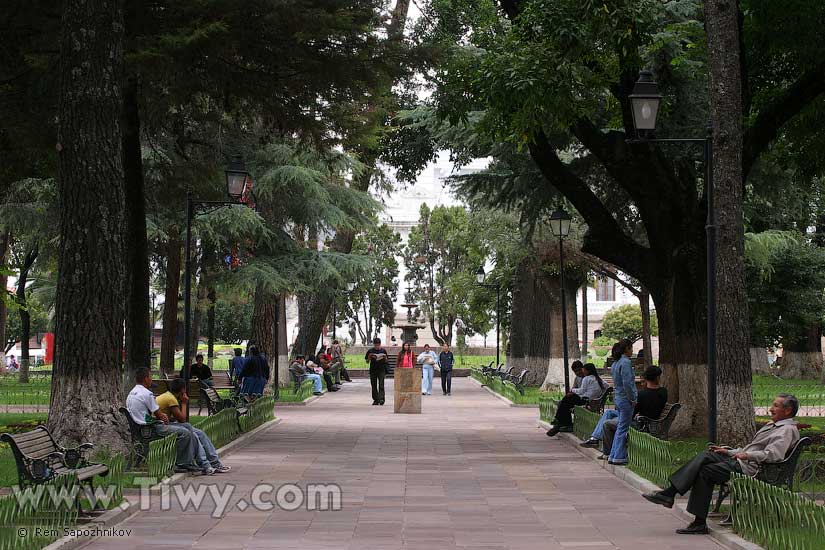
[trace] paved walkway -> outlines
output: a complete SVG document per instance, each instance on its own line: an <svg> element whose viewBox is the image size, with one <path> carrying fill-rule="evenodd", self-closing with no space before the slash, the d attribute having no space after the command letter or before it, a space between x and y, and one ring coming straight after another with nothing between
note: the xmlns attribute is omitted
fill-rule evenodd
<svg viewBox="0 0 825 550"><path fill-rule="evenodd" d="M393 415L390 399L385 407L371 406L368 380L345 384L343 391L325 396L308 407L280 407L277 412L284 422L263 432L253 442L225 458L234 470L225 476L190 478L195 483L235 483L237 487L232 502L249 497L255 483L340 483L343 494L342 511L239 511L235 508L216 519L210 517L212 505L198 511L159 511L159 503L120 526L133 530L129 537L96 539L85 547L96 549L202 548L235 550L264 548L412 550L471 549L492 550L604 548L641 549L720 549L709 537L678 536L673 531L684 523L669 511L645 502L636 492L559 440L550 440L536 427L537 409L510 408L468 380L457 379L450 398L438 394L424 398L424 415ZM393 386L388 379L388 397Z"/></svg>

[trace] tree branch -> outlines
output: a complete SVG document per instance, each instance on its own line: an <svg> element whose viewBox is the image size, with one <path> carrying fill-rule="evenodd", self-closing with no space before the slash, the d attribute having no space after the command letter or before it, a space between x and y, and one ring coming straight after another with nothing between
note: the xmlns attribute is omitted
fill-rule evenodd
<svg viewBox="0 0 825 550"><path fill-rule="evenodd" d="M590 252L618 266L636 278L641 279L646 267L655 263L650 250L641 246L624 233L612 214L592 191L584 181L570 171L559 158L554 147L543 132L539 132L534 141L529 145L530 153L546 180L567 198L584 218L588 226L582 249L586 252Z"/></svg>
<svg viewBox="0 0 825 550"><path fill-rule="evenodd" d="M757 158L777 136L780 129L813 101L825 92L825 61L805 73L767 106L761 110L755 121L744 133L743 160L743 174L745 179Z"/></svg>

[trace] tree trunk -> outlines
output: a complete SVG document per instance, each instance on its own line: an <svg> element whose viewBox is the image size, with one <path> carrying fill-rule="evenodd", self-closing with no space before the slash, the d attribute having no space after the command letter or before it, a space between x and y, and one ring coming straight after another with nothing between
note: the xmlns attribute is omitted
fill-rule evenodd
<svg viewBox="0 0 825 550"><path fill-rule="evenodd" d="M548 290L546 281L534 264L531 258L526 258L515 272L511 313L510 353L507 357L507 364L519 372L527 368L530 372L524 381L530 385L537 385L545 379L550 359L551 336L549 320L553 313L552 295Z"/></svg>
<svg viewBox="0 0 825 550"><path fill-rule="evenodd" d="M648 291L642 286L640 300L642 323L642 339L644 354L644 365L646 368L652 365L651 323L650 322L650 296Z"/></svg>
<svg viewBox="0 0 825 550"><path fill-rule="evenodd" d="M164 307L162 319L163 323L161 341L160 366L161 370L166 373L172 373L175 369L175 356L177 340L179 291L181 277L182 257L182 244L177 227L172 227L169 233L170 237L166 245L166 284L164 298Z"/></svg>
<svg viewBox="0 0 825 550"><path fill-rule="evenodd" d="M752 374L760 374L767 375L771 374L770 367L768 361L767 350L762 346L750 346L750 361Z"/></svg>
<svg viewBox="0 0 825 550"><path fill-rule="evenodd" d="M0 292L6 292L8 280L8 276L2 272L7 268L6 260L11 238L9 231L4 231L0 236ZM6 330L8 311L5 299L0 299L0 346L3 346L0 350L0 362L4 359L6 343ZM5 362L0 364L0 368L4 368Z"/></svg>
<svg viewBox="0 0 825 550"><path fill-rule="evenodd" d="M279 302L278 311L278 335L277 339L278 355L278 370L279 374L278 378L279 384L283 387L287 387L290 381L288 368L289 366L289 354L287 334L286 303L286 294L281 294L278 298Z"/></svg>
<svg viewBox="0 0 825 550"><path fill-rule="evenodd" d="M588 316L588 291L589 285L587 281L581 286L582 298L582 342L581 357L585 360L588 356L589 321Z"/></svg>
<svg viewBox="0 0 825 550"><path fill-rule="evenodd" d="M791 342L784 346L783 358L779 376L785 379L819 380L823 372L823 358L821 348L822 331L819 323L813 323L796 342Z"/></svg>
<svg viewBox="0 0 825 550"><path fill-rule="evenodd" d="M58 186L60 221L60 243L55 317L56 337L50 409L60 413L49 415L49 427L55 439L66 445L78 442L92 442L115 451L124 451L128 434L118 407L122 405L122 362L126 260L124 248L125 196L121 129L124 26L121 1L112 0L84 1L66 0L63 11L60 62L61 86L58 119Z"/></svg>
<svg viewBox="0 0 825 550"><path fill-rule="evenodd" d="M752 381L750 363L744 358L749 357L749 331L745 285L743 198L743 125L741 56L739 34L739 2L735 0L715 0L704 4L706 29L709 57L709 90L710 112L713 122L713 178L715 183L716 221L718 228L718 246L716 270L717 284L717 337L716 341L718 393L718 439L728 444L739 444L749 441L755 430L751 385Z"/></svg>
<svg viewBox="0 0 825 550"><path fill-rule="evenodd" d="M210 282L209 288L207 294L208 305L207 314L207 334L208 342L207 357L208 365L212 370L214 363L215 326L215 315L216 293L214 282Z"/></svg>
<svg viewBox="0 0 825 550"><path fill-rule="evenodd" d="M267 290L260 284L255 291L250 343L255 345L266 355L268 363L271 369L275 368L277 359L277 352L275 338L276 331L275 326L277 301L277 297Z"/></svg>
<svg viewBox="0 0 825 550"><path fill-rule="evenodd" d="M152 334L145 329L151 324L149 312L150 304L149 294L150 276L146 219L145 193L140 136L140 117L139 113L137 83L135 79L130 79L125 87L122 120L123 163L125 178L126 221L125 244L127 267L127 288L125 344L126 352L125 370L127 380L132 380L134 372L139 368L150 366L151 358L150 342Z"/></svg>
<svg viewBox="0 0 825 550"><path fill-rule="evenodd" d="M30 354L29 341L31 337L30 318L30 313L28 309L26 291L26 287L28 283L28 278L34 263L38 255L38 249L36 246L28 251L22 264L18 276L16 290L16 301L21 324L21 349L19 365L20 365L18 379L19 383L29 383Z"/></svg>
<svg viewBox="0 0 825 550"><path fill-rule="evenodd" d="M549 320L551 338L549 351L550 358L545 377L542 383L542 388L546 390L553 388L564 387L565 372L563 348L564 342L561 303L561 282L559 276L546 276L546 287L549 291L551 300L551 316ZM581 281L566 277L564 290L566 301L568 365L581 357L578 345L578 321L576 295Z"/></svg>

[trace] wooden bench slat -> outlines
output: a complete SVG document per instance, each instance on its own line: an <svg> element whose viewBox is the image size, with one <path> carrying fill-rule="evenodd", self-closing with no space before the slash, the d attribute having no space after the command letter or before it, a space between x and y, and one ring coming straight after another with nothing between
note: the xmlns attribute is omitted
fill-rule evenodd
<svg viewBox="0 0 825 550"><path fill-rule="evenodd" d="M58 450L51 441L47 441L39 444L26 447L22 447L18 446L18 448L23 454L32 458L40 458Z"/></svg>
<svg viewBox="0 0 825 550"><path fill-rule="evenodd" d="M44 444L52 446L53 444L52 440L48 437L42 437L35 439L31 439L27 441L21 443L15 440L15 444L22 450L32 448L36 448Z"/></svg>
<svg viewBox="0 0 825 550"><path fill-rule="evenodd" d="M37 428L31 431L19 434L14 434L10 436L19 444L21 444L34 439L44 438L44 437L50 440L51 438L47 431L39 428Z"/></svg>

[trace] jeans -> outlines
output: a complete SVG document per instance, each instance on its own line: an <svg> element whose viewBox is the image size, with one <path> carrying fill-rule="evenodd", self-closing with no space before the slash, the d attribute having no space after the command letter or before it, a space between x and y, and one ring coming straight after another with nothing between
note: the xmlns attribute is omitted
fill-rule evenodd
<svg viewBox="0 0 825 550"><path fill-rule="evenodd" d="M204 468L208 463L213 467L217 467L221 465L221 461L213 444L208 436L200 429L192 427L193 432L197 438L198 442L197 456L199 465Z"/></svg>
<svg viewBox="0 0 825 550"><path fill-rule="evenodd" d="M618 414L616 417L605 422L604 423L602 429L602 440L603 454L608 455L610 454L617 429L619 420L618 419ZM638 425L635 420L631 422L631 427L638 428Z"/></svg>
<svg viewBox="0 0 825 550"><path fill-rule="evenodd" d="M431 394L432 390L433 380L434 366L425 364L422 367L422 380L421 389L422 393Z"/></svg>
<svg viewBox="0 0 825 550"><path fill-rule="evenodd" d="M442 390L444 394L451 394L451 387L452 369L447 370L441 369L440 374Z"/></svg>
<svg viewBox="0 0 825 550"><path fill-rule="evenodd" d="M603 427L606 422L613 419L618 418L619 414L617 410L613 409L609 409L604 411L592 434L591 433L591 438L599 440L603 440Z"/></svg>
<svg viewBox="0 0 825 550"><path fill-rule="evenodd" d="M313 392L318 393L322 392L322 384L320 375L313 373L308 373L304 375L304 377L313 381Z"/></svg>
<svg viewBox="0 0 825 550"><path fill-rule="evenodd" d="M609 456L610 461L622 464L626 464L628 460L627 457L627 438L634 410L632 404L623 397L616 396L615 401L616 408L619 413L618 420L618 424Z"/></svg>
<svg viewBox="0 0 825 550"><path fill-rule="evenodd" d="M190 466L194 461L197 451L198 444L196 436L192 433L191 429L181 424L173 423L169 424L157 423L152 425L155 433L163 437L173 434L177 435L176 444L177 455L176 460L176 465L184 467Z"/></svg>

